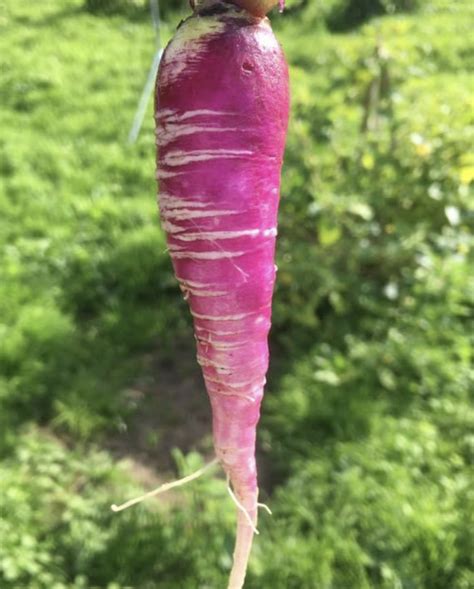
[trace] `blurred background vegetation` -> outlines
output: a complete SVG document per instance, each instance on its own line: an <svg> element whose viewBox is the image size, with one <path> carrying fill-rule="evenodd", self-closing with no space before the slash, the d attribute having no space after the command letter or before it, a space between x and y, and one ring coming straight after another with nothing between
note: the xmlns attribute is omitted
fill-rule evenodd
<svg viewBox="0 0 474 589"><path fill-rule="evenodd" d="M473 589L473 489L471 472L474 444L472 339L474 298L473 245L473 90L474 8L469 0L293 0L284 15L274 14L273 23L291 64L292 116L283 180L271 371L258 440L263 497L275 511L272 519L262 515L247 582L248 589ZM151 103L137 144L127 145L127 136L154 51L154 34L146 0L3 0L0 4L0 402L0 584L1 588L216 589L224 587L231 563L235 513L220 475L206 477L170 496L114 516L109 505L197 467L212 456L208 402L195 360L189 317L174 280L155 210L154 139ZM163 36L167 39L187 10L184 0L162 0Z"/></svg>

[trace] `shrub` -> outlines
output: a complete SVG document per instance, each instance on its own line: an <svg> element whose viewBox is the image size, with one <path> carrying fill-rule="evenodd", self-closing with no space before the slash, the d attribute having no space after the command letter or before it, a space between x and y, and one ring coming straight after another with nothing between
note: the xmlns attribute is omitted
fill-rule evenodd
<svg viewBox="0 0 474 589"><path fill-rule="evenodd" d="M330 29L336 31L341 31L350 29L363 23L373 16L379 16L385 14L390 14L403 11L414 11L424 4L427 0L344 0L337 2L334 8L327 16L327 22Z"/></svg>

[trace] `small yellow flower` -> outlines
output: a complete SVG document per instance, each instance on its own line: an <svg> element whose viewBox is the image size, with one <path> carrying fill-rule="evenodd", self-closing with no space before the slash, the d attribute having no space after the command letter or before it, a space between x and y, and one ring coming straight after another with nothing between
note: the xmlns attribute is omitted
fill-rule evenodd
<svg viewBox="0 0 474 589"><path fill-rule="evenodd" d="M466 167L462 167L459 171L460 180L461 184L465 185L469 185L474 179L474 166L464 166Z"/></svg>
<svg viewBox="0 0 474 589"><path fill-rule="evenodd" d="M365 153L362 158L362 165L364 169L371 170L374 168L374 162L375 164L374 157L369 153Z"/></svg>
<svg viewBox="0 0 474 589"><path fill-rule="evenodd" d="M415 146L415 150L416 154L423 158L429 156L432 151L432 145L426 141L424 137L418 133L411 133L410 138L411 143Z"/></svg>
<svg viewBox="0 0 474 589"><path fill-rule="evenodd" d="M430 155L432 151L432 146L428 143L421 143L417 145L416 145L415 149L417 154L421 157L426 157Z"/></svg>

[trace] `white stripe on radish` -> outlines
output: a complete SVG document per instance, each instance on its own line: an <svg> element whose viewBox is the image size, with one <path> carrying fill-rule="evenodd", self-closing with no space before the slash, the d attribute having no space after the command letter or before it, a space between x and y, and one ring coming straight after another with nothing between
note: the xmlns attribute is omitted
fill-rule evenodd
<svg viewBox="0 0 474 589"><path fill-rule="evenodd" d="M210 206L210 203L200 202L199 199L202 198L206 198L197 195L190 199L182 199L171 194L162 192L159 195L161 206L166 208L170 207L174 209L175 208L204 208Z"/></svg>
<svg viewBox="0 0 474 589"><path fill-rule="evenodd" d="M202 297L217 297L226 295L228 293L224 291L202 291L183 286L182 288L188 293L192 294L193 296Z"/></svg>
<svg viewBox="0 0 474 589"><path fill-rule="evenodd" d="M223 383L220 381L205 374L205 379L211 382L219 383L227 388L236 388L247 387L251 385L255 386L254 392L256 392L258 386L258 390L263 388L266 383L266 378L260 383L256 383L252 380L248 381L243 381L231 383Z"/></svg>
<svg viewBox="0 0 474 589"><path fill-rule="evenodd" d="M246 236L254 237L258 236L262 231L258 229L250 229L252 230L228 231L199 232L193 233L184 233L175 237L178 239L184 241L208 240L221 239L233 239Z"/></svg>
<svg viewBox="0 0 474 589"><path fill-rule="evenodd" d="M239 113L228 111L220 111L209 109L203 109L189 110L180 114L176 111L172 111L170 108L165 110L159 111L155 118L157 121L172 122L178 122L192 118L203 116L205 117L212 116L210 117L227 116L238 116Z"/></svg>
<svg viewBox="0 0 474 589"><path fill-rule="evenodd" d="M170 172L165 170L161 168L161 169L156 172L155 176L157 180L171 178L181 174L186 173L185 171L179 172Z"/></svg>
<svg viewBox="0 0 474 589"><path fill-rule="evenodd" d="M203 315L195 312L191 309L191 314L196 318L205 320L226 321L234 321L244 319L253 315L257 312L252 312L239 314L219 316Z"/></svg>
<svg viewBox="0 0 474 589"><path fill-rule="evenodd" d="M169 217L178 220L184 220L196 218L216 217L221 216L228 216L238 214L241 212L237 211L217 210L199 211L194 211L182 209L179 209L175 211L171 210L163 209L161 211L162 216Z"/></svg>
<svg viewBox="0 0 474 589"><path fill-rule="evenodd" d="M247 346L250 342L250 340L246 340L239 342L232 343L215 341L201 338L202 337L196 337L197 341L202 345L210 346L218 350L223 349L221 350L237 349L241 347Z"/></svg>
<svg viewBox="0 0 474 589"><path fill-rule="evenodd" d="M237 159L243 156L249 156L253 155L253 151L245 150L213 149L207 150L198 150L186 152L181 150L178 150L167 153L163 158L162 163L170 167L185 165L194 162L203 161L207 161L215 159Z"/></svg>
<svg viewBox="0 0 474 589"><path fill-rule="evenodd" d="M169 246L170 256L176 259L183 259L190 258L188 259L215 260L223 260L221 259L239 257L247 254L251 252L242 251L230 252L225 251L221 252L195 252L189 251L177 252L175 251L176 247L174 246Z"/></svg>
<svg viewBox="0 0 474 589"><path fill-rule="evenodd" d="M157 143L162 147L183 136L187 136L197 134L228 132L234 133L239 131L239 129L234 127L223 127L219 128L188 125L184 126L177 126L175 122L172 127L169 125L164 126L160 124L160 129L156 131Z"/></svg>
<svg viewBox="0 0 474 589"><path fill-rule="evenodd" d="M161 224L161 228L162 226L163 230L171 234L179 233L180 232L184 231L184 228L173 224L170 222L166 220L162 219Z"/></svg>

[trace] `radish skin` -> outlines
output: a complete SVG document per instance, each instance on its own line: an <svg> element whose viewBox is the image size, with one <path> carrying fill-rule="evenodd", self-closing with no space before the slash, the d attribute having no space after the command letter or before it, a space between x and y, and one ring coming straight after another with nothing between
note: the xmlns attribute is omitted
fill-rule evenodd
<svg viewBox="0 0 474 589"><path fill-rule="evenodd" d="M212 408L215 452L230 481L238 506L236 544L228 589L239 589L243 586L257 521L258 491L255 455L256 432L269 358L267 338L271 323L271 304L276 272L274 259L281 170L288 120L289 101L287 64L264 13L277 2L273 0L204 0L196 3L193 15L181 24L164 53L157 78L155 108L160 213L174 270L193 317L198 356Z"/></svg>

